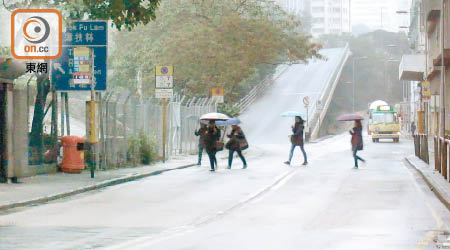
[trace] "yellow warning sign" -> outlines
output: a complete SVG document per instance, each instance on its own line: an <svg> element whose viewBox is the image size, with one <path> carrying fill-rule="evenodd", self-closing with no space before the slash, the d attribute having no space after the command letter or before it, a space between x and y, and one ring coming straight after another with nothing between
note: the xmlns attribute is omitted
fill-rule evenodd
<svg viewBox="0 0 450 250"><path fill-rule="evenodd" d="M224 96L224 88L218 87L214 88L212 88L211 91L211 96Z"/></svg>
<svg viewBox="0 0 450 250"><path fill-rule="evenodd" d="M156 66L155 70L156 76L172 76L173 74L173 66Z"/></svg>

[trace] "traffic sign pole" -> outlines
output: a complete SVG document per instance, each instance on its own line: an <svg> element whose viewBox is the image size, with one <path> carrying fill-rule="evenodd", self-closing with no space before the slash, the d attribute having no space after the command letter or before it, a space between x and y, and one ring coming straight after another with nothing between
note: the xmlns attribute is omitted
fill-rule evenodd
<svg viewBox="0 0 450 250"><path fill-rule="evenodd" d="M166 156L166 143L167 125L167 100L168 99L164 98L162 100L162 128L163 126L162 135L162 149L163 149L162 153L163 163L165 162Z"/></svg>
<svg viewBox="0 0 450 250"><path fill-rule="evenodd" d="M92 51L90 52L91 56L91 78L90 82L91 88L90 87L91 95L91 99L89 103L90 111L90 117L89 128L90 126L89 135L90 158L89 156L90 164L91 179L95 177L95 170L96 166L95 158L96 152L96 148L95 146L97 142L96 135L96 125L95 120L96 116L95 105L95 78L93 72L95 71L93 70L94 64L94 59L92 56Z"/></svg>
<svg viewBox="0 0 450 250"><path fill-rule="evenodd" d="M155 97L161 99L162 103L162 149L163 147L162 154L163 162L165 162L166 158L167 131L167 100L173 97L173 66L155 66Z"/></svg>

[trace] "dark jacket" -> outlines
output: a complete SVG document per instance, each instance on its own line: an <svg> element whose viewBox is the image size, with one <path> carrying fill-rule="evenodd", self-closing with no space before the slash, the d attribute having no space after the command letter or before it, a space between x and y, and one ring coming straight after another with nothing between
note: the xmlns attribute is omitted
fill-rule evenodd
<svg viewBox="0 0 450 250"><path fill-rule="evenodd" d="M226 137L230 138L230 139L227 144L227 149L237 151L243 150L242 146L245 145L249 146L248 145L247 141L243 132L241 128L239 128L235 130L230 131L232 132Z"/></svg>
<svg viewBox="0 0 450 250"><path fill-rule="evenodd" d="M291 143L294 145L299 146L303 146L304 144L303 133L304 135L304 126L303 122L296 122L293 129L292 130L293 134L291 137Z"/></svg>
<svg viewBox="0 0 450 250"><path fill-rule="evenodd" d="M208 127L205 133L204 141L204 145L207 152L211 152L216 151L216 149L217 141L220 140L221 133L219 129L217 127L213 128Z"/></svg>
<svg viewBox="0 0 450 250"><path fill-rule="evenodd" d="M352 136L351 138L352 150L353 152L356 148L356 150L363 150L363 143L362 132L362 128L360 128L354 127L353 129L349 131Z"/></svg>
<svg viewBox="0 0 450 250"><path fill-rule="evenodd" d="M199 129L194 132L195 136L199 136L199 145L203 145L203 147L205 143L204 142L205 136L207 129L207 128L200 127Z"/></svg>

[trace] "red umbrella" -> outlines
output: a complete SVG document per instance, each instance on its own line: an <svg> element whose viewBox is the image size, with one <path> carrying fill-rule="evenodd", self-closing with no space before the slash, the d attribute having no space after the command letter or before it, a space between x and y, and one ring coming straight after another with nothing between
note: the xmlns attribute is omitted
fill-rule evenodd
<svg viewBox="0 0 450 250"><path fill-rule="evenodd" d="M359 120L363 120L365 119L361 116L357 114L344 114L346 115L342 115L337 118L338 121L350 121Z"/></svg>

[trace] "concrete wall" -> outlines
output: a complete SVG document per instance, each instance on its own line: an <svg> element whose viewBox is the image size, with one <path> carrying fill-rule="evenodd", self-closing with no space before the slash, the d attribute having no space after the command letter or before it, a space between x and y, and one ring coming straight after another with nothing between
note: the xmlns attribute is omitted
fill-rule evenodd
<svg viewBox="0 0 450 250"><path fill-rule="evenodd" d="M18 90L13 90L13 119L14 129L11 131L13 135L12 148L13 146L13 160L12 164L14 169L15 176L19 177L23 177L23 172L28 166L28 131L27 116L28 116L26 91Z"/></svg>
<svg viewBox="0 0 450 250"><path fill-rule="evenodd" d="M16 177L19 178L37 175L57 172L57 168L55 164L51 165L40 165L30 166L28 157L29 153L29 149L28 122L27 118L28 114L27 101L27 95L25 90L13 89L11 88L8 92L8 113L7 117L8 129L8 138L7 136L8 144L8 178Z"/></svg>

